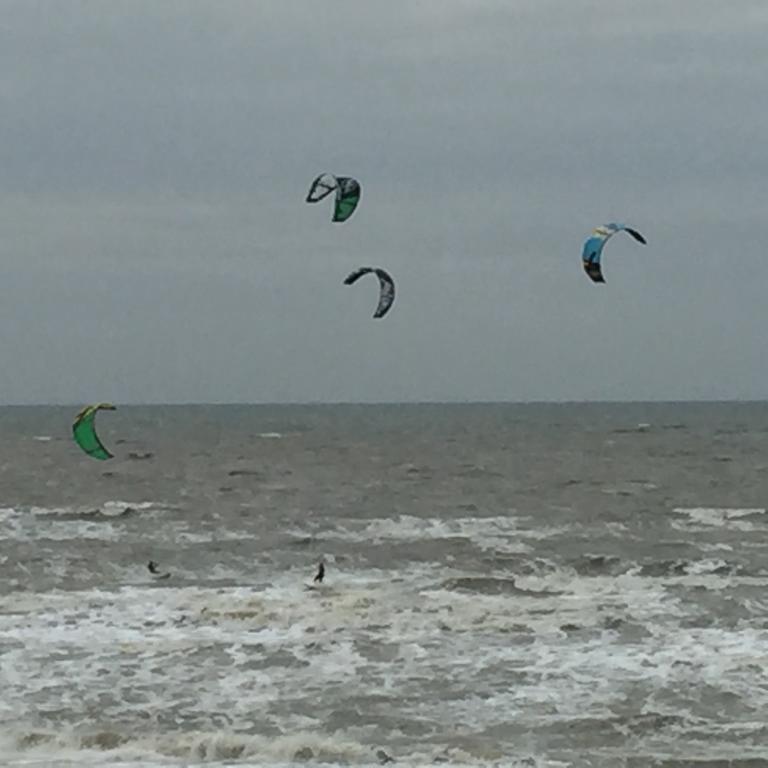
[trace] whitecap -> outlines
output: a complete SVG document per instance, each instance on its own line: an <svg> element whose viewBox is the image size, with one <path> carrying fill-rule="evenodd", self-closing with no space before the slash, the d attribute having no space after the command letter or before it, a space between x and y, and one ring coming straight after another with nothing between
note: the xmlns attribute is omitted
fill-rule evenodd
<svg viewBox="0 0 768 768"><path fill-rule="evenodd" d="M753 521L741 519L748 517L758 517L766 514L766 508L739 508L717 507L676 507L672 511L679 515L684 515L689 519L681 525L678 521L672 521L672 527L682 529L687 527L705 531L709 527L723 527L748 532L756 529Z"/></svg>

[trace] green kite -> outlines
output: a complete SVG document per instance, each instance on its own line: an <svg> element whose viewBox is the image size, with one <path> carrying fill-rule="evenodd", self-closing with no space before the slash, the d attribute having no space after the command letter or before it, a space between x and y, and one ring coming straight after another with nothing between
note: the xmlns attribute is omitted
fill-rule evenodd
<svg viewBox="0 0 768 768"><path fill-rule="evenodd" d="M114 457L103 444L97 434L95 428L95 418L98 410L116 410L115 406L109 403L100 403L84 407L77 416L72 426L74 439L84 452L95 459L106 460Z"/></svg>
<svg viewBox="0 0 768 768"><path fill-rule="evenodd" d="M361 197L361 186L356 179L348 177L338 177L326 173L320 175L313 181L306 199L307 203L315 203L322 200L335 191L335 203L333 221L339 223L347 221L355 210Z"/></svg>

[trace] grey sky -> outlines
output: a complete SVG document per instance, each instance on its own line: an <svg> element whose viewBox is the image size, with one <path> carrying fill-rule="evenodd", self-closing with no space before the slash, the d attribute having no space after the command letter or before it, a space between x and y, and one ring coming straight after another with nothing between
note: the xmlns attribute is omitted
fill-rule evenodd
<svg viewBox="0 0 768 768"><path fill-rule="evenodd" d="M386 0L206 0L0 0L0 258L0 399L4 402L150 402L767 398L765 216L768 209L768 4L763 0ZM331 207L303 203L310 179L324 171L355 175L364 184L361 206L347 225L330 224ZM581 244L594 225L625 220L647 235L647 248L618 235L605 250L606 286L593 286L580 269ZM399 284L396 303L385 321L370 320L377 299L374 279L345 288L343 277L358 265L384 266Z"/></svg>

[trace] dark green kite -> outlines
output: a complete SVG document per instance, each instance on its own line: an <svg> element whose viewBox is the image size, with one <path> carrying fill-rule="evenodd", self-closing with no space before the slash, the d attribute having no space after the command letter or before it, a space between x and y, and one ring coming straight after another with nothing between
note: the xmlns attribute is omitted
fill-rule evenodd
<svg viewBox="0 0 768 768"><path fill-rule="evenodd" d="M326 173L320 175L313 181L306 199L307 203L315 203L322 200L335 191L335 203L333 221L339 223L347 221L356 209L361 196L361 187L358 181L350 177L338 177Z"/></svg>

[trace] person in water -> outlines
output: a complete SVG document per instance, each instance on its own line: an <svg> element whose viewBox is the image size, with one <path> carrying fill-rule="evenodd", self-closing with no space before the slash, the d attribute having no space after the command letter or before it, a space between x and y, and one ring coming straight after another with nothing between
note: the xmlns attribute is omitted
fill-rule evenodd
<svg viewBox="0 0 768 768"><path fill-rule="evenodd" d="M154 561L150 560L147 567L150 573L155 576L159 579L166 579L170 577L170 572L161 573L158 567L158 564Z"/></svg>
<svg viewBox="0 0 768 768"><path fill-rule="evenodd" d="M313 581L316 583L322 583L325 575L325 570L324 563L321 561L318 566L318 570L315 576Z"/></svg>

